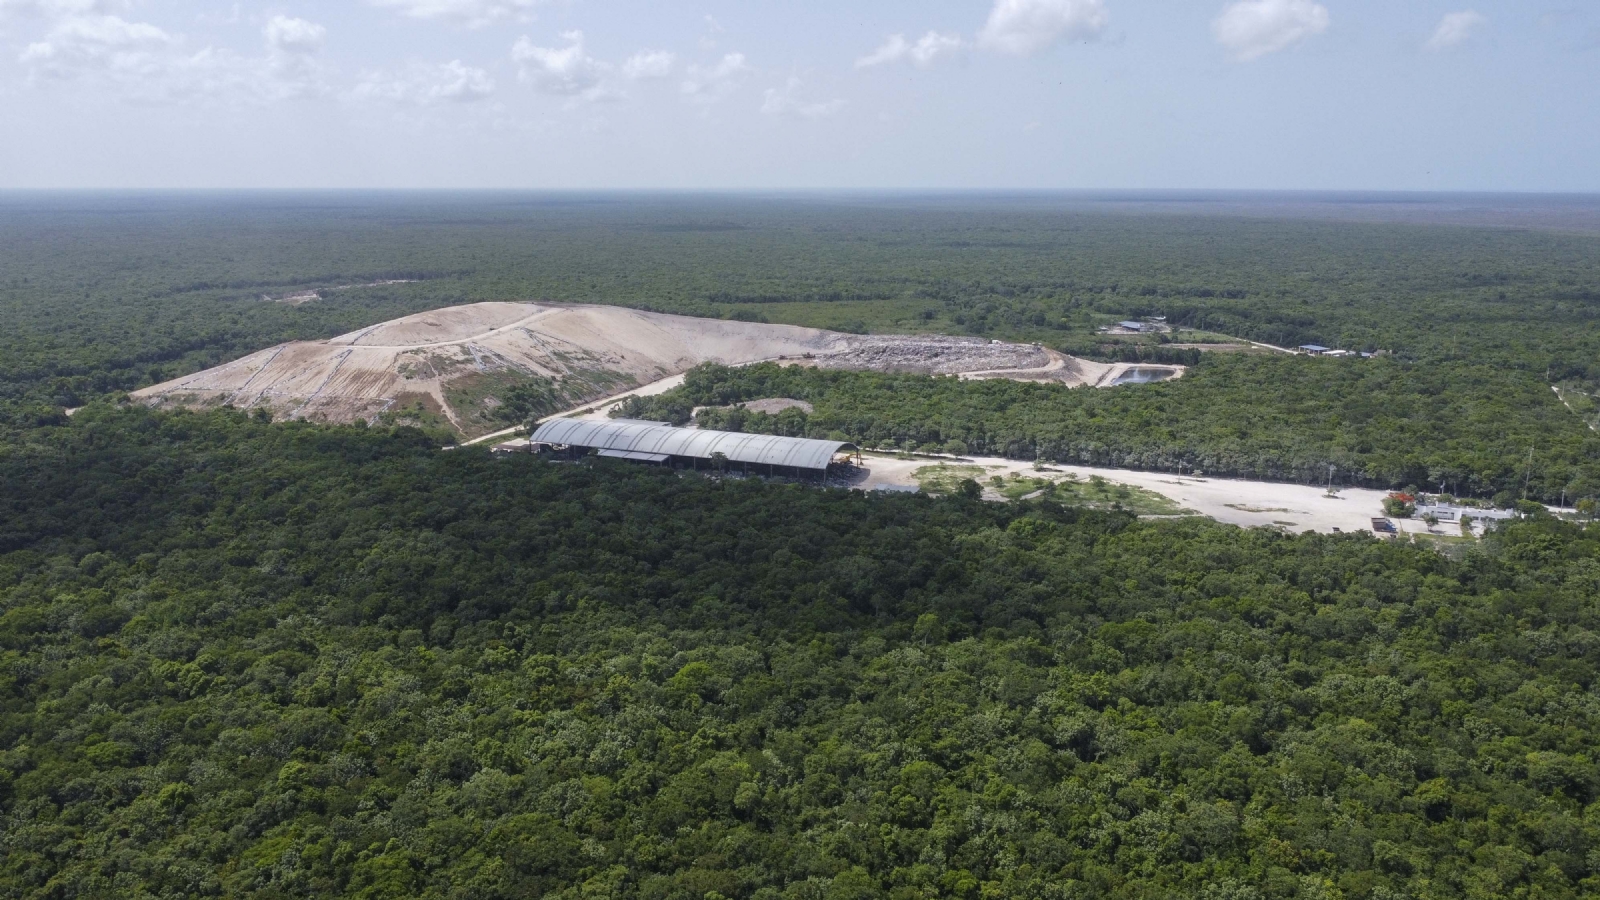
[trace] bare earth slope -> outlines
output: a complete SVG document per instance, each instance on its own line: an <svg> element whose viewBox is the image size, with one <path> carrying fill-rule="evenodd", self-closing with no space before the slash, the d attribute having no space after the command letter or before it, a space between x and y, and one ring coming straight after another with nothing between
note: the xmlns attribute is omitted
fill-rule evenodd
<svg viewBox="0 0 1600 900"><path fill-rule="evenodd" d="M221 366L137 391L133 397L153 406L267 408L277 416L349 423L419 406L471 436L499 427L490 414L507 388L536 381L556 387L570 401L585 402L676 374L703 362L738 364L782 357L813 357L818 365L949 374L982 373L982 377L1046 378L1072 384L1096 381L1078 374L1085 363L1036 347L963 338L850 335L808 328L666 315L619 307L522 303L477 303L412 315L324 341L294 342L270 348Z"/></svg>

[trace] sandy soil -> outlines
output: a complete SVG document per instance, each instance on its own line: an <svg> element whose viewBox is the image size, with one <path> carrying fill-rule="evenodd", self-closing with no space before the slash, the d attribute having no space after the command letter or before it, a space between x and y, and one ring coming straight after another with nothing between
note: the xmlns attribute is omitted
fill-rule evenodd
<svg viewBox="0 0 1600 900"><path fill-rule="evenodd" d="M1144 363L1102 363L1065 355L1053 350L1044 349L1050 361L1038 368L968 372L960 373L963 379L1002 378L1012 380L1055 382L1071 386L1110 387L1134 369L1157 369L1171 374L1161 380L1172 380L1183 376L1187 368L1180 365Z"/></svg>
<svg viewBox="0 0 1600 900"><path fill-rule="evenodd" d="M557 418L567 417L588 420L610 420L613 409L630 397L639 396L652 396L664 393L683 384L684 375L680 373L614 396L605 398L586 406L542 418L540 423Z"/></svg>
<svg viewBox="0 0 1600 900"><path fill-rule="evenodd" d="M869 452L864 455L866 477L851 486L863 490L918 491L915 471L940 462L981 467L987 476L1017 474L1035 478L1076 476L1082 482L1096 475L1111 483L1142 488L1175 501L1181 508L1214 520L1243 527L1267 527L1289 532L1370 533L1372 520L1383 516L1384 491L1343 487L1330 496L1320 487L1296 484L1187 476L1165 473L1054 464L1037 471L1031 462L989 457L958 457L921 455L905 460ZM1431 528L1421 520L1390 519L1401 535L1429 535L1449 538L1460 537L1459 527L1445 522ZM526 451L526 437L496 445L509 450ZM580 417L588 419L605 419L610 402ZM678 375L652 394L675 387L682 379ZM985 489L985 499L1001 500L992 490ZM1481 525L1474 534L1482 536Z"/></svg>
<svg viewBox="0 0 1600 900"><path fill-rule="evenodd" d="M262 295L262 300L266 302L279 302L297 306L305 303L322 300L321 295L318 290L307 290L276 297L268 295ZM340 285L321 289L322 291L331 292L345 291L363 288L415 283L416 279L391 279L360 284Z"/></svg>
<svg viewBox="0 0 1600 900"><path fill-rule="evenodd" d="M814 405L806 401L789 398L767 398L736 404L751 412L758 412L775 415L787 409L796 408L808 414L814 412ZM693 408L692 413L697 416L702 409L731 409L733 406L715 407L702 407Z"/></svg>
<svg viewBox="0 0 1600 900"><path fill-rule="evenodd" d="M1070 473L1085 481L1096 475L1114 484L1126 484L1166 496L1185 509L1214 520L1243 527L1266 527L1292 532L1371 533L1371 519L1383 516L1384 491L1342 487L1330 498L1321 487L1296 484L1182 476L1166 473L1053 464L1040 472L1030 462L988 457L947 457L920 455L908 460L868 453L864 457L866 478L851 486L866 490L919 491L915 471L940 462L981 467L987 476L1015 473L1031 477L1064 477ZM1390 519L1400 533L1455 537L1460 535L1458 526L1443 524L1431 529L1421 520ZM526 438L497 445L507 449L526 450ZM603 419L608 405L583 416ZM985 490L987 499L999 500L993 491Z"/></svg>
<svg viewBox="0 0 1600 900"><path fill-rule="evenodd" d="M224 365L136 392L135 397L151 405L266 407L283 416L337 422L372 419L408 396L427 397L460 427L445 388L471 375L541 376L568 383L575 395L596 397L615 392L616 387L648 384L708 361L736 364L783 355L824 354L844 348L850 336L806 328L670 316L617 307L500 303L483 303L432 311L380 324L325 341L282 344Z"/></svg>
<svg viewBox="0 0 1600 900"><path fill-rule="evenodd" d="M1140 487L1170 498L1183 507L1219 521L1246 527L1273 527L1296 532L1371 532L1371 518L1382 516L1383 491L1341 487L1334 498L1326 496L1323 488L1306 485L1186 476L1165 473L1051 464L1046 472L1035 471L1031 462L985 457L965 457L963 462L983 467L990 475L1015 472L1035 477L1074 473L1082 480L1096 474L1110 482ZM907 460L869 456L866 461L869 475L861 487L868 489L897 489L916 488L913 472L937 461L924 456ZM1427 532L1425 523L1394 520L1405 532ZM1439 526L1438 535L1460 534L1458 530Z"/></svg>
<svg viewBox="0 0 1600 900"><path fill-rule="evenodd" d="M1269 348L1240 341L1232 343L1174 343L1163 345L1166 349L1197 349L1203 352L1232 353L1251 353L1274 352Z"/></svg>
<svg viewBox="0 0 1600 900"><path fill-rule="evenodd" d="M1296 351L1291 349L1261 342L1245 340L1246 343L1252 346L1290 355L1298 355Z"/></svg>
<svg viewBox="0 0 1600 900"><path fill-rule="evenodd" d="M133 397L153 406L268 408L277 416L333 422L370 421L392 409L418 402L442 415L468 438L493 427L481 409L456 409L464 401L492 407L494 387L533 377L551 378L586 404L673 376L705 361L736 365L785 357L821 366L1058 381L1065 384L1110 384L1127 366L1090 363L1034 346L953 337L852 335L801 327L674 316L612 306L517 303L479 303L431 311L382 323L324 341L286 343L205 371L137 391Z"/></svg>

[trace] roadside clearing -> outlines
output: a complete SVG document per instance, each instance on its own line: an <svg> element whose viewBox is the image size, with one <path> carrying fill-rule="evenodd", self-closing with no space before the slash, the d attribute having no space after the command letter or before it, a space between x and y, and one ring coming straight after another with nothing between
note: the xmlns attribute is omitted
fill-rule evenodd
<svg viewBox="0 0 1600 900"><path fill-rule="evenodd" d="M1074 475L1080 483L1075 492L1089 487L1097 477L1112 485L1124 485L1168 499L1173 507L1158 514L1192 513L1244 527L1270 527L1288 531L1370 533L1372 519L1381 515L1385 491L1344 487L1331 497L1319 486L1196 476L1192 475L1058 464L1035 469L1033 462L993 457L944 457L921 455L910 458L870 451L865 453L868 475L857 487L869 490L918 490L931 473L918 477L917 471L942 465L980 469L986 498L1006 499L1007 490L995 488L989 480L997 475L1007 482L1022 478L1062 480ZM540 419L539 423L565 417L604 421L612 408L630 396L652 396L679 386L685 376L679 374ZM1395 519L1400 535L1418 534L1448 537L1456 532L1442 526L1432 531L1420 520ZM518 427L479 438L463 445L503 439L526 430ZM1123 505L1138 513L1147 511L1136 497Z"/></svg>
<svg viewBox="0 0 1600 900"><path fill-rule="evenodd" d="M1381 516L1385 491L1341 487L1332 498L1319 486L1215 478L1108 468L1052 464L1036 470L1033 463L1001 458L971 456L946 460L949 465L981 468L984 477L975 479L985 486L987 495L999 500L988 480L996 475L1061 480L1072 474L1083 484L1097 477L1109 483L1132 486L1168 498L1181 509L1241 527L1271 527L1294 532L1370 532L1372 517ZM940 465L941 459L926 457L906 459L872 453L867 458L868 478L859 486L866 489L904 489L919 485L918 470ZM1427 533L1427 526L1420 521L1394 520L1402 533Z"/></svg>

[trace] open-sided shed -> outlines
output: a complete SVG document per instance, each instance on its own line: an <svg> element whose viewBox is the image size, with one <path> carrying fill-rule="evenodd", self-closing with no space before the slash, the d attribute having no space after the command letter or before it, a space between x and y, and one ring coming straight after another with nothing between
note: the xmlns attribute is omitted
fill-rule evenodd
<svg viewBox="0 0 1600 900"><path fill-rule="evenodd" d="M851 443L814 439L681 428L654 422L619 419L600 421L573 419L554 419L541 424L529 440L534 445L590 451L602 456L658 463L681 463L696 468L712 466L718 457L747 470L774 473L793 471L818 478L825 476L828 467L841 454L857 449Z"/></svg>

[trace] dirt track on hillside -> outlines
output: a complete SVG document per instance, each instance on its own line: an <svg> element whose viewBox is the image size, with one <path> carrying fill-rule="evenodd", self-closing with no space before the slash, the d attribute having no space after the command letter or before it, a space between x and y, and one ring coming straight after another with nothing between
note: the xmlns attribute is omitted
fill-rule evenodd
<svg viewBox="0 0 1600 900"><path fill-rule="evenodd" d="M802 327L675 316L613 306L518 303L478 303L426 312L371 326L324 341L294 342L263 350L227 364L135 392L134 398L153 406L265 408L277 417L334 422L370 421L399 408L440 416L468 437L495 430L496 393L522 382L545 378L572 401L582 403L675 375L706 361L734 365L785 358L823 367L1052 381L1070 385L1105 383L1111 366L1078 360L1037 346L944 336L853 335Z"/></svg>

